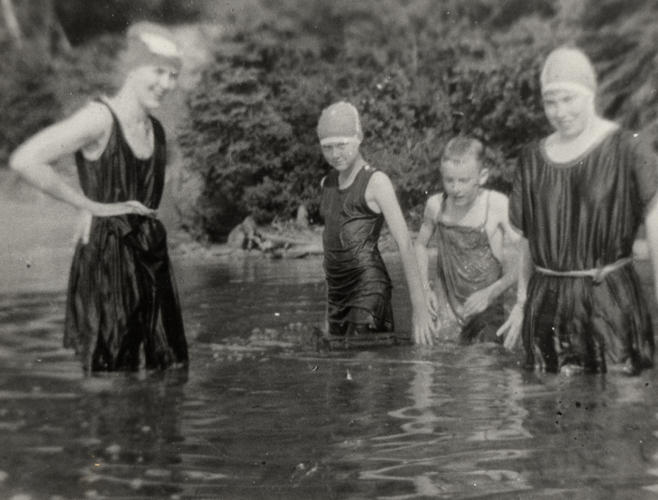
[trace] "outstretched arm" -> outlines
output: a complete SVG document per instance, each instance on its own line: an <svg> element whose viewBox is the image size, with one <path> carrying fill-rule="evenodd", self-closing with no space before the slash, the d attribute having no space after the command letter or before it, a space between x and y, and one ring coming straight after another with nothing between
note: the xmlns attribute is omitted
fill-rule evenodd
<svg viewBox="0 0 658 500"><path fill-rule="evenodd" d="M98 105L90 104L72 116L45 129L29 139L15 150L10 157L10 167L28 182L37 188L57 199L98 216L108 216L126 213L136 213L144 215L150 215L154 212L135 200L122 203L103 204L91 200L65 182L52 166L56 161L98 141L103 136L107 126L106 118L98 110Z"/></svg>
<svg viewBox="0 0 658 500"><path fill-rule="evenodd" d="M417 343L426 344L432 344L432 324L430 315L427 309L425 295L412 244L405 221L391 182L389 178L381 172L376 172L370 179L366 192L366 201L372 200L379 208L383 214L390 231L396 242L399 250L409 290L413 311L413 329L414 339Z"/></svg>

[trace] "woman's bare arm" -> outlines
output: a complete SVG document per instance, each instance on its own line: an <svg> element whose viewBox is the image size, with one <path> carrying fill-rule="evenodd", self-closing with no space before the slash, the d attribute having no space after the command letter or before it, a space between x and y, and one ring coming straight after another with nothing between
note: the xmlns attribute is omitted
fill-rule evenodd
<svg viewBox="0 0 658 500"><path fill-rule="evenodd" d="M417 343L426 344L432 344L432 324L429 312L427 308L424 290L422 285L414 250L403 215L390 179L383 172L376 172L371 178L367 189L372 199L380 209L384 216L390 231L398 246L408 286L413 309L413 328L414 338Z"/></svg>
<svg viewBox="0 0 658 500"><path fill-rule="evenodd" d="M45 128L18 147L11 155L9 166L31 185L57 199L98 216L107 216L134 213L150 216L154 211L135 201L105 204L91 200L65 182L52 166L58 160L79 150L92 145L101 139L108 127L107 115L99 111L99 105L92 103L83 108L70 117Z"/></svg>

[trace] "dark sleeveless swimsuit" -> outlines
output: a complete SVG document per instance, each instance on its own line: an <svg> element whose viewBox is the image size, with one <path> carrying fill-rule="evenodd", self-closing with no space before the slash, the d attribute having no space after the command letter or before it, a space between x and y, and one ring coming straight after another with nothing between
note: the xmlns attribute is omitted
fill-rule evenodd
<svg viewBox="0 0 658 500"><path fill-rule="evenodd" d="M140 364L140 349L143 345L146 368L165 368L174 363L186 363L188 359L187 347L177 292L168 255L165 228L158 219L132 214L93 218L89 241L86 245L79 243L74 254L69 280L65 326L64 345L73 348L80 357L85 371L137 370ZM151 158L142 160L136 157L127 143L117 118L112 109L113 127L107 146L98 160L87 160L80 150L75 155L80 185L85 195L94 201L108 203L136 200L153 209L158 207L163 192L166 151L164 130L157 120L151 116L155 146Z"/></svg>
<svg viewBox="0 0 658 500"><path fill-rule="evenodd" d="M324 179L320 211L326 224L323 233L324 263L327 284L329 333L333 335L357 334L368 332L390 332L394 329L391 302L391 282L377 245L384 219L383 215L375 213L368 207L365 198L365 191L371 177L377 170L366 165L359 171L351 185L345 189L339 189L337 171L333 171Z"/></svg>
<svg viewBox="0 0 658 500"><path fill-rule="evenodd" d="M437 272L451 307L458 319L462 321L461 312L464 303L471 294L489 286L499 280L503 273L502 265L492 252L486 230L489 208L489 191L487 194L485 218L482 224L476 227L448 224L439 219L437 223L437 241L438 253ZM504 321L505 314L502 297L498 297L487 309L469 318L462 327L459 340L464 343L489 341L499 342L496 332ZM441 212L444 212L446 195L444 193Z"/></svg>

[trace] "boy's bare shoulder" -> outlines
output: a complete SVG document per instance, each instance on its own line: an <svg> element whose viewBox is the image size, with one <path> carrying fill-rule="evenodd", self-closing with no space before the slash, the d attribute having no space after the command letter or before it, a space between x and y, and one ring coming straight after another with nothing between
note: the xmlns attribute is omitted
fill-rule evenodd
<svg viewBox="0 0 658 500"><path fill-rule="evenodd" d="M498 223L505 223L508 219L509 198L504 194L493 190L489 190L488 197L489 195L488 208L489 215L493 217Z"/></svg>
<svg viewBox="0 0 658 500"><path fill-rule="evenodd" d="M509 202L509 198L504 194L494 190L488 190L489 202L490 209L498 210L501 209L507 210Z"/></svg>

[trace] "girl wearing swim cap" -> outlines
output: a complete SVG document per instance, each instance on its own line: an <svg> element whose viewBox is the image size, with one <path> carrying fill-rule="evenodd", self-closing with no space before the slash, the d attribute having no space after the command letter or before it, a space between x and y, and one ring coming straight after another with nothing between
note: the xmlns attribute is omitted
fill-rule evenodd
<svg viewBox="0 0 658 500"><path fill-rule="evenodd" d="M181 54L171 34L163 27L149 23L139 23L129 29L123 61L124 71L122 84L115 96L95 99L69 117L39 132L16 149L10 159L10 166L26 180L42 191L79 209L82 215L82 227L71 267L67 298L64 345L73 348L81 359L85 371L137 370L141 364L140 351L143 347L146 368L164 368L174 365L187 365L187 348L178 298L167 252L166 232L156 213L163 191L166 150L164 131L159 121L151 115L175 86L182 61ZM82 193L68 185L52 166L72 153L75 157Z"/></svg>
<svg viewBox="0 0 658 500"><path fill-rule="evenodd" d="M367 164L359 151L363 136L358 111L348 102L337 102L323 110L318 123L317 131L324 158L335 169L322 180L321 212L326 223L323 234L324 260L328 297L328 335L343 337L392 332L394 328L391 301L391 281L377 246L381 228L386 223L398 246L408 285L412 306L413 340L418 343L431 345L433 327L412 244L392 183L387 175Z"/></svg>
<svg viewBox="0 0 658 500"><path fill-rule="evenodd" d="M620 371L631 376L653 365L654 339L648 305L632 263L633 244L640 224L645 222L654 270L654 283L658 283L658 205L655 200L658 187L657 161L647 138L624 130L598 114L595 107L596 79L593 67L586 55L578 49L561 47L548 56L541 74L541 84L545 115L555 131L544 139L530 144L522 151L510 198L510 222L522 235L517 303L498 333L505 336L505 345L511 349L522 337L526 367L566 373Z"/></svg>

